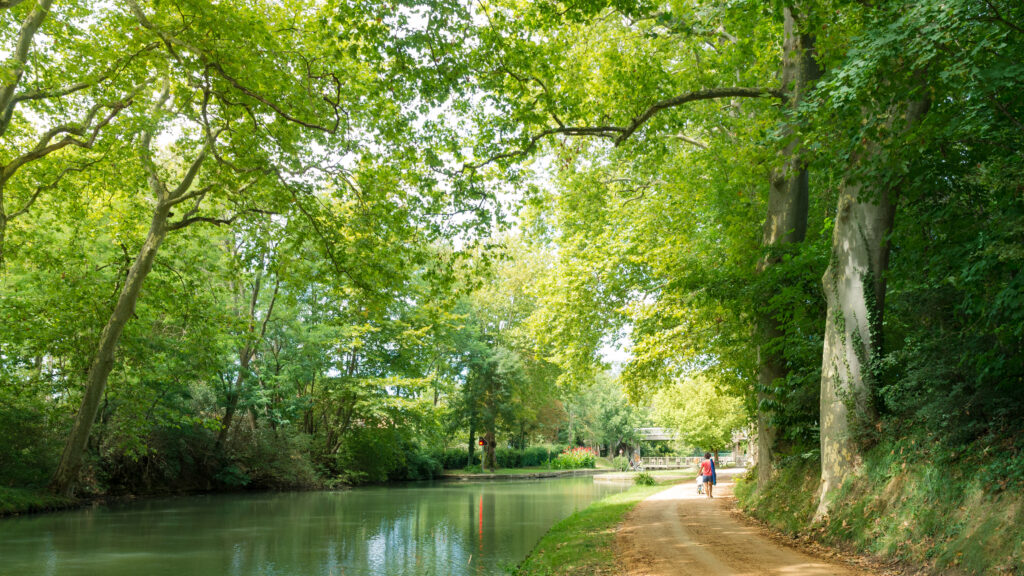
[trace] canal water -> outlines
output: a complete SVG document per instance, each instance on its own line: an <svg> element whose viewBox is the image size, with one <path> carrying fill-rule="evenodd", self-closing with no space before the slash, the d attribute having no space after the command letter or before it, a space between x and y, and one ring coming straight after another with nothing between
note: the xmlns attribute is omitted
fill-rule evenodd
<svg viewBox="0 0 1024 576"><path fill-rule="evenodd" d="M272 493L170 498L68 512L0 520L0 576L221 576L302 576L497 575L521 561L552 525L594 500L625 489L627 485L596 481L591 477L556 479L420 484L329 492Z"/></svg>

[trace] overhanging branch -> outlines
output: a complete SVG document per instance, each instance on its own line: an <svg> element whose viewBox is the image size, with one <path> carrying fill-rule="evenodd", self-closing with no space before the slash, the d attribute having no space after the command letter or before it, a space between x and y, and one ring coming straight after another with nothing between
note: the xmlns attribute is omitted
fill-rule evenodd
<svg viewBox="0 0 1024 576"><path fill-rule="evenodd" d="M13 51L7 63L13 73L8 83L0 86L0 137L6 132L11 114L14 94L17 87L27 66L29 50L35 35L49 11L53 0L40 0L23 22ZM14 6L18 2L8 2L6 8Z"/></svg>
<svg viewBox="0 0 1024 576"><path fill-rule="evenodd" d="M781 99L785 96L783 91L778 89L772 89L736 87L718 88L697 91L666 99L657 102L634 119L625 130L615 141L616 146L627 139L643 124L660 111L679 106L691 102L724 98L755 98L765 96L770 96Z"/></svg>
<svg viewBox="0 0 1024 576"><path fill-rule="evenodd" d="M726 98L756 98L768 96L779 99L784 98L784 92L779 89L773 89L742 87L725 87L700 90L657 101L635 117L625 126L610 125L594 126L566 126L562 125L544 130L528 138L526 144L517 150L498 154L479 163L463 165L462 172L473 171L498 161L525 156L533 150L541 139L554 135L599 137L611 139L616 147L627 140L642 126L659 112L693 102ZM703 144L688 139L686 140L697 145Z"/></svg>

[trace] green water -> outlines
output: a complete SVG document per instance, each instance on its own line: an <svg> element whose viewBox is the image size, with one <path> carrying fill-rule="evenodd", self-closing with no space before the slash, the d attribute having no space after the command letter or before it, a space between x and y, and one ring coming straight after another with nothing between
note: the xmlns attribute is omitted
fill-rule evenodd
<svg viewBox="0 0 1024 576"><path fill-rule="evenodd" d="M499 574L522 559L554 523L604 495L624 489L625 485L596 482L590 477L559 479L450 483L357 489L349 491L183 497L38 516L0 520L0 575L23 576L221 575L242 576L438 575Z"/></svg>

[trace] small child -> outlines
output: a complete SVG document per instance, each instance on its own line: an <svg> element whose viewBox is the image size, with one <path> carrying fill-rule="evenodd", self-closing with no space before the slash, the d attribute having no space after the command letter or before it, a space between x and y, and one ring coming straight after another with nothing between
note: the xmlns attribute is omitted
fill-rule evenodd
<svg viewBox="0 0 1024 576"><path fill-rule="evenodd" d="M703 476L699 475L696 478L697 486L698 490L697 491L698 494L704 494L703 484L704 480Z"/></svg>

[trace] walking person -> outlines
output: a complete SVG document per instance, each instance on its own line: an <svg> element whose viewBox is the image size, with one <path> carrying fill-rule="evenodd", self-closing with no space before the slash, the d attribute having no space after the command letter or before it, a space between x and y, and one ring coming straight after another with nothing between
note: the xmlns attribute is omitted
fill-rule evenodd
<svg viewBox="0 0 1024 576"><path fill-rule="evenodd" d="M712 491L714 476L714 466L709 452L706 452L703 460L700 465L701 469L701 475L704 480L704 488L708 499L713 498Z"/></svg>

